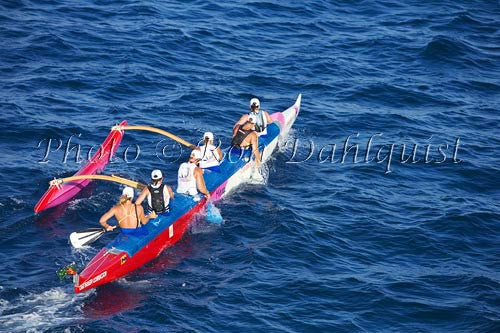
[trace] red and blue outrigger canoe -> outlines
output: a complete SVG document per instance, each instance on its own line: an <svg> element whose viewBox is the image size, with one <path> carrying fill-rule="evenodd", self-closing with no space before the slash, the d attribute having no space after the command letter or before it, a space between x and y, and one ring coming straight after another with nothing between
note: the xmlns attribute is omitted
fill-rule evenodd
<svg viewBox="0 0 500 333"><path fill-rule="evenodd" d="M206 198L196 202L192 197L179 194L176 194L171 203L170 215L161 215L143 226L140 235L118 233L116 238L99 251L83 270L78 274L74 274L74 291L78 293L113 281L130 273L154 259L166 248L178 242L186 231L190 222L195 214L203 211L207 205ZM213 200L219 200L246 180L252 172L252 167L256 164L252 159L251 150L241 150L232 148L225 151L225 157L220 166L220 172L206 172L204 176L206 185L211 194ZM294 105L284 111L271 114L272 124L268 125L266 135L261 136L259 140L262 162L267 161L278 144L278 140L284 138L293 124L299 113L301 100L301 95L299 95Z"/></svg>

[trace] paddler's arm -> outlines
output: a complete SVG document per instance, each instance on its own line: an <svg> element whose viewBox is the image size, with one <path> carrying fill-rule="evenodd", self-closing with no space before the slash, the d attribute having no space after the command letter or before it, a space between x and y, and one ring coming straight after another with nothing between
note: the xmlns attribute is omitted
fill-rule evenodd
<svg viewBox="0 0 500 333"><path fill-rule="evenodd" d="M222 151L219 145L216 150L218 154L218 158L217 159L220 165L221 160L222 162L223 156Z"/></svg>
<svg viewBox="0 0 500 333"><path fill-rule="evenodd" d="M149 191L148 187L145 187L142 191L138 198L137 199L135 203L138 205L141 205L144 200L149 193Z"/></svg>
<svg viewBox="0 0 500 333"><path fill-rule="evenodd" d="M197 167L196 167L194 171L194 173L196 180L198 190L206 196L207 200L211 199L210 198L210 194L207 189L206 186L203 176L203 171L201 168Z"/></svg>
<svg viewBox="0 0 500 333"><path fill-rule="evenodd" d="M273 122L268 112L266 111L264 111L264 113L266 117L267 122L267 126Z"/></svg>
<svg viewBox="0 0 500 333"><path fill-rule="evenodd" d="M107 230L105 231L111 231L115 229L117 227L115 226L111 226L107 224L107 221L115 215L116 208L114 207L113 206L110 210L103 215L102 216L99 221L102 226Z"/></svg>
<svg viewBox="0 0 500 333"><path fill-rule="evenodd" d="M144 225L148 223L150 219L153 219L157 217L157 214L153 211L148 215L146 215L145 216L143 207L140 205L136 204L137 206L137 207L139 218L142 224Z"/></svg>
<svg viewBox="0 0 500 333"><path fill-rule="evenodd" d="M167 185L167 187L166 185L170 198L173 199L174 197L174 192L173 192L171 187Z"/></svg>
<svg viewBox="0 0 500 333"><path fill-rule="evenodd" d="M248 114L245 114L240 117L240 119L235 124L233 127L233 131L232 136L233 137L235 136L239 126L244 124L247 120L248 118Z"/></svg>

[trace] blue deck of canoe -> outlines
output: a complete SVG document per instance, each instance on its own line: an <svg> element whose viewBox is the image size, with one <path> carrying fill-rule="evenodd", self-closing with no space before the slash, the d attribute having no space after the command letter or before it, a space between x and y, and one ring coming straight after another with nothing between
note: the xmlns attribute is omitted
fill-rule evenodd
<svg viewBox="0 0 500 333"><path fill-rule="evenodd" d="M176 193L170 205L170 212L167 214L162 214L154 220L141 227L141 231L136 234L125 234L120 232L114 240L109 243L106 247L108 249L114 248L120 251L125 251L131 257L144 246L150 242L179 218L195 206L198 203L190 196ZM247 163L251 154L251 150L243 150L232 148L224 151L225 157L220 166L220 172L206 171L204 177L207 189L211 192L227 180L233 174ZM267 134L259 137L259 146L262 147L267 145L280 134L280 127L273 122L267 128Z"/></svg>

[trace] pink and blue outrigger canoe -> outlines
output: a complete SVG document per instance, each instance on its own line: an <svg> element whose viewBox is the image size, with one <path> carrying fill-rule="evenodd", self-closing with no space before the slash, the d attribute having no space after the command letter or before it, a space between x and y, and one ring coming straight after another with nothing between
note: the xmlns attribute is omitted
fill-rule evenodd
<svg viewBox="0 0 500 333"><path fill-rule="evenodd" d="M112 130L101 146L93 156L74 176L83 175L93 175L101 172L112 158L119 146L125 132L118 130ZM37 213L41 211L58 205L69 200L79 193L79 192L92 181L89 179L83 179L81 180L76 180L59 185L51 185L34 207L34 211ZM122 126L127 126L127 121L123 120L119 125Z"/></svg>
<svg viewBox="0 0 500 333"><path fill-rule="evenodd" d="M165 249L179 241L187 229L195 214L202 212L206 207L206 199L195 202L192 197L179 194L176 194L170 205L171 209L168 215L162 214L142 227L137 235L120 233L117 237L99 251L83 270L78 274L74 275L74 291L79 293L113 281L130 273L154 259ZM220 166L220 172L206 172L204 176L207 188L210 192L213 200L219 200L244 182L252 172L252 167L255 163L249 150L241 150L232 148L225 151L225 157ZM263 163L268 160L278 144L278 140L285 137L299 114L301 99L301 95L299 95L294 105L284 111L271 114L272 123L267 126L267 134L259 137L259 145Z"/></svg>

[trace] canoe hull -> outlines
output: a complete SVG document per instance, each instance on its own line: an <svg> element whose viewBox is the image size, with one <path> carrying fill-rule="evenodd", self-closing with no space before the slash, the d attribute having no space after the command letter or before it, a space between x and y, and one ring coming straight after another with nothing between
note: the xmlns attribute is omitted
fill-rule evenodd
<svg viewBox="0 0 500 333"><path fill-rule="evenodd" d="M92 288L108 283L126 275L131 272L143 266L155 258L165 249L176 243L181 239L194 215L201 210L204 202L200 201L196 208L188 212L184 215L168 228L162 232L154 239L132 256L125 251L117 251L113 248L103 248L91 261L84 270L79 275L75 277L75 292L79 293Z"/></svg>

